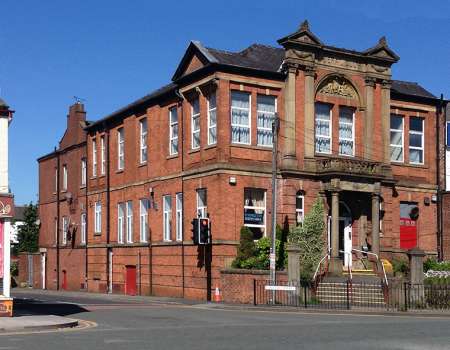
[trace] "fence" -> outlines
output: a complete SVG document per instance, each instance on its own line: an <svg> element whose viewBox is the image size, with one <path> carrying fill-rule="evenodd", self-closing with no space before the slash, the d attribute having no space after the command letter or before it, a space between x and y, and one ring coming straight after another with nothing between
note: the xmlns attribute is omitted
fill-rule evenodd
<svg viewBox="0 0 450 350"><path fill-rule="evenodd" d="M423 310L450 310L450 285L419 285L407 283L401 283L384 288L382 284L357 283L345 282L333 283L321 282L317 288L311 283L289 282L278 283L275 287L270 285L270 281L260 280L254 280L254 286L253 301L254 305L269 305L299 307L307 309L375 310L392 311Z"/></svg>

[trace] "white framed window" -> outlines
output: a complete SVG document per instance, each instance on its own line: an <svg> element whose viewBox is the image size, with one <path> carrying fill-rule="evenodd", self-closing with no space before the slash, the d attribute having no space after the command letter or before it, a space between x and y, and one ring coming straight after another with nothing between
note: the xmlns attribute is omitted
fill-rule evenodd
<svg viewBox="0 0 450 350"><path fill-rule="evenodd" d="M216 94L217 93L213 92L208 96L207 104L208 114L207 118L208 120L208 145L213 145L217 143L217 113L216 98Z"/></svg>
<svg viewBox="0 0 450 350"><path fill-rule="evenodd" d="M141 199L140 202L140 242L144 243L148 241L148 234L149 230L148 219L149 199Z"/></svg>
<svg viewBox="0 0 450 350"><path fill-rule="evenodd" d="M182 241L183 239L183 194L181 193L177 193L176 196L176 240L178 241Z"/></svg>
<svg viewBox="0 0 450 350"><path fill-rule="evenodd" d="M249 227L253 234L253 239L258 239L266 235L266 191L261 189L250 188L246 188L244 191L244 226Z"/></svg>
<svg viewBox="0 0 450 350"><path fill-rule="evenodd" d="M133 205L132 201L127 201L126 204L126 235L127 243L133 243Z"/></svg>
<svg viewBox="0 0 450 350"><path fill-rule="evenodd" d="M67 190L68 178L68 172L67 165L63 165L63 177L62 186L62 190L65 191Z"/></svg>
<svg viewBox="0 0 450 350"><path fill-rule="evenodd" d="M124 151L125 153L125 148L124 141L125 143L124 136L124 130L123 128L119 128L117 131L118 149L118 164L117 166L118 170L123 170L125 165L125 156Z"/></svg>
<svg viewBox="0 0 450 350"><path fill-rule="evenodd" d="M399 115L391 114L390 119L390 158L392 162L404 162L404 120L403 116Z"/></svg>
<svg viewBox="0 0 450 350"><path fill-rule="evenodd" d="M100 158L101 164L101 175L104 175L106 172L106 150L105 137L103 136L102 135L100 139L101 149L101 160Z"/></svg>
<svg viewBox="0 0 450 350"><path fill-rule="evenodd" d="M140 163L143 164L147 162L148 155L147 154L147 120L146 118L139 120L140 136Z"/></svg>
<svg viewBox="0 0 450 350"><path fill-rule="evenodd" d="M257 144L260 146L264 146L273 147L273 138L272 125L274 121L277 106L276 105L276 98L273 96L261 95L257 95Z"/></svg>
<svg viewBox="0 0 450 350"><path fill-rule="evenodd" d="M62 239L62 243L63 245L67 244L68 228L68 218L65 216L63 216L62 219L62 234L63 232Z"/></svg>
<svg viewBox="0 0 450 350"><path fill-rule="evenodd" d="M355 146L354 148L355 140L354 142L355 134L354 130L355 124L355 117L354 110L348 107L341 106L339 109L339 154L347 156L355 156Z"/></svg>
<svg viewBox="0 0 450 350"><path fill-rule="evenodd" d="M424 119L417 117L409 117L409 160L411 164L424 164Z"/></svg>
<svg viewBox="0 0 450 350"><path fill-rule="evenodd" d="M170 155L177 155L178 153L178 121L177 108L173 107L169 109L169 151Z"/></svg>
<svg viewBox="0 0 450 350"><path fill-rule="evenodd" d="M232 143L241 144L251 144L251 97L250 93L238 91L231 91L231 125Z"/></svg>
<svg viewBox="0 0 450 350"><path fill-rule="evenodd" d="M95 177L97 176L97 150L96 141L94 138L92 141L92 176Z"/></svg>
<svg viewBox="0 0 450 350"><path fill-rule="evenodd" d="M191 112L191 148L194 149L198 149L200 146L200 109L199 98L197 97L192 101Z"/></svg>
<svg viewBox="0 0 450 350"><path fill-rule="evenodd" d="M298 191L296 195L296 224L298 225L302 225L304 220L304 194L302 191Z"/></svg>
<svg viewBox="0 0 450 350"><path fill-rule="evenodd" d="M163 196L163 240L166 241L171 241L171 237L172 209L171 196L169 195L165 195L167 196Z"/></svg>
<svg viewBox="0 0 450 350"><path fill-rule="evenodd" d="M86 213L82 213L81 216L80 223L81 221L81 239L80 237L81 244L86 244L86 233L87 235L86 228Z"/></svg>
<svg viewBox="0 0 450 350"><path fill-rule="evenodd" d="M102 225L102 206L100 201L96 202L95 201L94 210L94 232L98 234L99 233L101 233Z"/></svg>
<svg viewBox="0 0 450 350"><path fill-rule="evenodd" d="M332 137L332 113L331 106L327 104L321 103L315 103L315 152L320 153L330 154L332 151L332 145L331 141Z"/></svg>
<svg viewBox="0 0 450 350"><path fill-rule="evenodd" d="M81 161L81 185L84 186L86 185L87 175L87 165L86 160L84 157Z"/></svg>
<svg viewBox="0 0 450 350"><path fill-rule="evenodd" d="M207 190L205 189L198 189L197 192L197 216L201 218L206 218L207 216Z"/></svg>
<svg viewBox="0 0 450 350"><path fill-rule="evenodd" d="M118 243L124 243L125 220L125 203L118 203L118 207L117 205L118 210L117 235L117 239Z"/></svg>

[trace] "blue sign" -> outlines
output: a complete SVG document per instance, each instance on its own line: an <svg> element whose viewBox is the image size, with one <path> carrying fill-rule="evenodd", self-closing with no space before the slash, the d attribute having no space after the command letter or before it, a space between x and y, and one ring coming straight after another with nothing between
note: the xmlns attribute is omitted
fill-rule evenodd
<svg viewBox="0 0 450 350"><path fill-rule="evenodd" d="M264 225L264 213L244 212L244 222L245 224Z"/></svg>
<svg viewBox="0 0 450 350"><path fill-rule="evenodd" d="M446 127L447 135L447 139L446 137L447 142L448 143L446 143L449 148L450 146L450 122L447 122L447 129Z"/></svg>

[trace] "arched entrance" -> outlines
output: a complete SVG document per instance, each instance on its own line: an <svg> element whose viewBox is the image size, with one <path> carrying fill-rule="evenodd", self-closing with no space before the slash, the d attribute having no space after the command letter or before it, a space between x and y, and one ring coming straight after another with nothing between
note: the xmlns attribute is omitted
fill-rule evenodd
<svg viewBox="0 0 450 350"><path fill-rule="evenodd" d="M339 222L339 256L342 260L344 262L344 266L347 267L351 266L352 262L352 222L353 224L352 214L350 209L345 202L339 201L339 215L340 213ZM331 249L331 214L328 217L328 248Z"/></svg>

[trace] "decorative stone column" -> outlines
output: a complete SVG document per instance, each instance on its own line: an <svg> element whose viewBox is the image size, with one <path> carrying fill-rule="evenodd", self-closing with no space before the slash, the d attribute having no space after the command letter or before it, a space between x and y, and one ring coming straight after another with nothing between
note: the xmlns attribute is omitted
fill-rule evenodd
<svg viewBox="0 0 450 350"><path fill-rule="evenodd" d="M373 148L373 132L374 128L373 105L373 101L375 82L375 78L371 77L365 77L365 100L366 106L365 113L364 134L365 138L364 147L364 155L366 159L372 159L373 157L372 146Z"/></svg>
<svg viewBox="0 0 450 350"><path fill-rule="evenodd" d="M426 255L424 251L416 247L408 251L409 262L410 268L410 282L411 284L409 294L409 299L408 304L411 305L419 306L423 305L424 301L424 282L423 263L423 259Z"/></svg>
<svg viewBox="0 0 450 350"><path fill-rule="evenodd" d="M342 275L342 262L339 256L339 214L339 191L334 189L332 193L331 220L331 231L330 235L331 243L331 256L329 269L329 273L334 276L338 276Z"/></svg>
<svg viewBox="0 0 450 350"><path fill-rule="evenodd" d="M382 158L384 163L389 164L390 162L390 98L391 80L383 80L381 87L381 122L382 132L383 156Z"/></svg>
<svg viewBox="0 0 450 350"><path fill-rule="evenodd" d="M287 245L286 250L288 254L288 281L291 282L296 282L300 281L301 270L300 263L300 252L301 252L300 248L297 244L293 244L291 243Z"/></svg>
<svg viewBox="0 0 450 350"><path fill-rule="evenodd" d="M285 168L295 168L297 164L296 155L296 79L298 67L295 63L288 63L287 68L288 74L285 87L285 111L284 132L285 139L284 144L284 153L282 163Z"/></svg>
<svg viewBox="0 0 450 350"><path fill-rule="evenodd" d="M377 193L373 193L372 196L372 252L378 255L379 257L380 251L380 216L379 212L380 206L379 194Z"/></svg>
<svg viewBox="0 0 450 350"><path fill-rule="evenodd" d="M304 70L305 82L304 80L305 85L304 118L305 122L304 129L305 136L304 139L304 143L305 147L304 152L305 158L313 158L315 153L314 134L315 136L315 108L314 104L315 98L314 84L315 78L315 71L313 67L306 67Z"/></svg>

